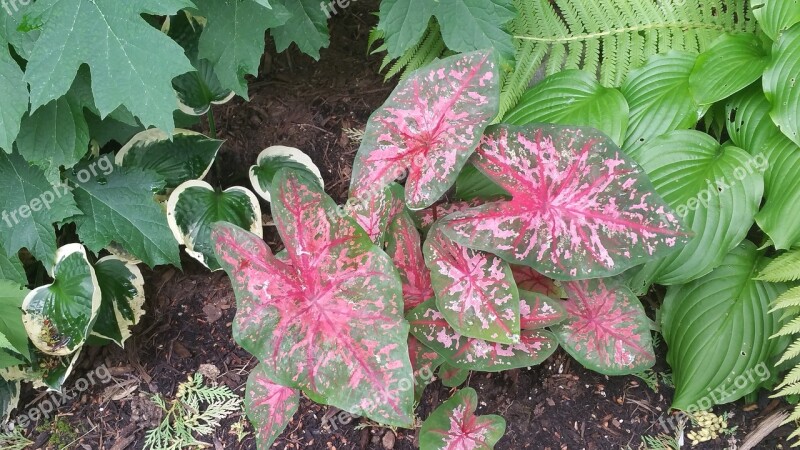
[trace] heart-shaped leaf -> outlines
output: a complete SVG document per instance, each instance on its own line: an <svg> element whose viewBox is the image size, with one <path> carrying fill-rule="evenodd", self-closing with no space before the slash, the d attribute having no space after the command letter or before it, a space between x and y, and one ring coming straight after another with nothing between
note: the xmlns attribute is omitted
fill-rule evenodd
<svg viewBox="0 0 800 450"><path fill-rule="evenodd" d="M324 187L324 182L318 167L313 162L310 157L297 148L282 146L273 146L265 149L258 155L256 165L250 167L249 175L251 183L255 192L267 201L271 201L270 192L272 188L272 181L277 171L283 168L292 169L297 173L319 183L319 186Z"/></svg>
<svg viewBox="0 0 800 450"><path fill-rule="evenodd" d="M351 196L359 197L362 192L381 188L408 172L406 183L406 202L410 209L422 209L433 204L452 186L465 163L476 147L485 128L498 112L498 105L500 77L493 53L488 51L478 51L448 57L419 70L398 85L385 104L372 115L354 163L351 186Z"/></svg>
<svg viewBox="0 0 800 450"><path fill-rule="evenodd" d="M452 241L446 237L439 226L434 226L429 233L423 248L425 262L431 273L431 279L438 309L455 331L466 337L482 339L487 341L511 344L519 340L520 326L519 295L509 265L497 256L488 253L467 248Z"/></svg>
<svg viewBox="0 0 800 450"><path fill-rule="evenodd" d="M436 307L435 300L431 299L409 312L408 317L411 327L411 333L426 346L434 350L445 358L445 362L456 367L479 371L494 372L536 365L542 362L554 352L557 347L554 336L549 332L542 330L523 330L520 335L520 341L514 344L503 344L462 336L453 329Z"/></svg>
<svg viewBox="0 0 800 450"><path fill-rule="evenodd" d="M663 304L661 319L664 339L668 347L667 360L673 370L673 379L676 389L672 404L675 409L687 410L691 406L700 409L709 409L712 405L732 402L753 391L765 378L759 379L752 376L759 372L756 366L770 364L776 342L768 338L780 328L778 314L769 312L771 302L786 289L785 285L754 280L754 276L770 261L751 242L745 241L725 258L722 265L704 277L684 285L669 287ZM708 404L700 405L701 399Z"/></svg>
<svg viewBox="0 0 800 450"><path fill-rule="evenodd" d="M94 266L96 277L102 294L101 303L95 323L92 329L92 335L111 340L121 347L124 347L124 343L131 335L130 328L139 323L140 318L144 315L145 294L144 289L144 280L141 272L137 266L115 256L107 256L97 261Z"/></svg>
<svg viewBox="0 0 800 450"><path fill-rule="evenodd" d="M522 95L516 107L504 117L503 122L512 125L523 125L533 123L549 123L578 126L593 127L607 134L617 145L621 145L625 137L629 118L629 109L627 101L619 90L602 86L594 76L582 70L566 70L547 77Z"/></svg>
<svg viewBox="0 0 800 450"><path fill-rule="evenodd" d="M403 211L395 217L389 227L386 242L386 252L392 259L399 273L403 291L404 308L407 312L423 302L435 296L431 283L431 276L425 264L421 246L421 239L412 219L407 212Z"/></svg>
<svg viewBox="0 0 800 450"><path fill-rule="evenodd" d="M420 400L425 389L434 379L434 373L445 359L436 352L425 346L417 339L413 336L409 335L408 340L409 354L413 370L414 378L415 403Z"/></svg>
<svg viewBox="0 0 800 450"><path fill-rule="evenodd" d="M723 34L708 48L698 56L689 79L690 88L695 99L700 106L718 102L745 88L760 78L769 60L769 56L760 36L751 33Z"/></svg>
<svg viewBox="0 0 800 450"><path fill-rule="evenodd" d="M244 405L248 416L255 430L257 445L258 449L269 449L290 422L299 407L299 391L273 383L269 378L267 373L259 363L251 372L248 378Z"/></svg>
<svg viewBox="0 0 800 450"><path fill-rule="evenodd" d="M428 450L491 450L505 432L506 424L505 419L497 415L475 416L478 403L477 392L471 388L466 388L459 391L435 410L431 414L422 425L420 432L420 448Z"/></svg>
<svg viewBox="0 0 800 450"><path fill-rule="evenodd" d="M116 154L115 161L117 165L125 167L137 167L154 171L166 181L165 189L170 190L189 180L201 179L205 177L214 161L223 141L212 139L193 131L180 129L176 129L174 134L170 136L158 129L148 129L137 134Z"/></svg>
<svg viewBox="0 0 800 450"><path fill-rule="evenodd" d="M651 367L655 361L649 321L640 302L627 287L620 285L608 285L602 278L564 283L569 300L563 304L567 313L567 320L561 324L553 327L553 331L565 350L587 368L608 375L620 375L640 372Z"/></svg>
<svg viewBox="0 0 800 450"><path fill-rule="evenodd" d="M517 127L502 125L488 134L473 158L473 164L514 196L512 200L490 203L450 215L444 220L445 234L462 245L494 253L510 262L528 265L547 276L558 279L577 279L615 275L648 259L668 254L686 240L677 217L657 194L641 169L605 136L595 130L559 126Z"/></svg>
<svg viewBox="0 0 800 450"><path fill-rule="evenodd" d="M222 221L234 224L262 238L263 230L260 204L256 196L246 188L235 186L222 191L215 189L205 181L193 180L179 185L170 196L167 205L167 218L171 231L178 242L186 246L186 252L211 270L218 270L222 268L214 252L214 243L211 239L211 228L214 223Z"/></svg>
<svg viewBox="0 0 800 450"><path fill-rule="evenodd" d="M800 22L800 1L796 0L751 0L750 4L752 11L764 33L774 41L779 37L781 31L790 27L796 23Z"/></svg>
<svg viewBox="0 0 800 450"><path fill-rule="evenodd" d="M398 383L413 383L407 343L408 325L403 319L402 288L390 258L372 243L364 231L352 219L338 215L335 204L316 183L288 170L280 170L273 179L272 214L286 249L286 258L275 258L262 239L231 224L217 223L212 234L217 258L231 279L237 299L237 313L233 327L234 337L241 346L259 358L267 375L276 383L303 391L312 399L386 424L409 426L412 421L413 392L399 389Z"/></svg>
<svg viewBox="0 0 800 450"><path fill-rule="evenodd" d="M511 268L513 276L519 290L523 290L536 293L541 293L548 297L557 298L563 298L566 296L559 282L551 279L537 272L532 268L528 266L512 264Z"/></svg>
<svg viewBox="0 0 800 450"><path fill-rule="evenodd" d="M765 95L772 105L771 117L783 133L800 146L800 102L800 61L800 24L796 24L782 33L773 45L771 61L765 71L762 80Z"/></svg>
<svg viewBox="0 0 800 450"><path fill-rule="evenodd" d="M445 363L439 366L438 375L443 385L447 387L456 388L465 382L471 373L471 370L458 368Z"/></svg>
<svg viewBox="0 0 800 450"><path fill-rule="evenodd" d="M344 209L344 213L351 217L366 231L373 243L382 248L385 239L389 222L392 217L395 206L395 201L392 189L386 187L369 193L369 195L359 198L349 198L346 203Z"/></svg>
<svg viewBox="0 0 800 450"><path fill-rule="evenodd" d="M477 197L467 201L445 202L435 204L422 210L414 211L410 212L414 220L417 227L421 229L426 234L434 223L452 213L466 210L470 208L485 204L488 201Z"/></svg>
<svg viewBox="0 0 800 450"><path fill-rule="evenodd" d="M526 330L530 330L539 329L560 323L568 317L562 300L553 299L537 292L531 292L520 290L520 303L521 329Z"/></svg>
<svg viewBox="0 0 800 450"><path fill-rule="evenodd" d="M85 249L79 244L70 244L57 249L55 264L50 274L54 281L31 291L25 298L22 305L23 314L22 318L29 337L37 348L50 355L62 356L71 354L83 344L89 334L101 304L101 291L94 270L88 260Z"/></svg>

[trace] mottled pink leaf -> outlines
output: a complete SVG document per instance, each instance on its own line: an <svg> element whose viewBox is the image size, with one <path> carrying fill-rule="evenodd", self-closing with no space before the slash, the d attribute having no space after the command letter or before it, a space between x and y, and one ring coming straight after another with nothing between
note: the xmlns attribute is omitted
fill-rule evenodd
<svg viewBox="0 0 800 450"><path fill-rule="evenodd" d="M437 309L434 300L429 300L411 311L408 315L412 334L426 346L431 348L444 357L447 363L460 368L478 371L496 372L539 364L552 354L558 346L554 337L550 332L543 330L522 330L519 343L511 344L494 343L462 336L453 329Z"/></svg>
<svg viewBox="0 0 800 450"><path fill-rule="evenodd" d="M561 298L565 297L563 290L557 282L537 272L532 267L521 265L511 264L511 269L517 286L520 290L524 290L532 292L538 292L552 298Z"/></svg>
<svg viewBox="0 0 800 450"><path fill-rule="evenodd" d="M498 113L498 103L500 78L493 51L478 51L445 58L421 69L399 84L382 107L371 116L354 163L350 194L357 197L360 193L382 187L407 174L406 187L406 202L410 209L422 209L434 203L452 186L461 169L476 147L485 128Z"/></svg>
<svg viewBox="0 0 800 450"><path fill-rule="evenodd" d="M506 422L502 417L495 415L475 416L478 401L477 394L473 388L466 388L459 391L435 410L431 414L423 424L420 431L420 448L428 450L491 450L505 432Z"/></svg>
<svg viewBox="0 0 800 450"><path fill-rule="evenodd" d="M382 247L392 213L396 211L396 207L392 190L387 187L382 189L362 193L360 197L352 197L347 200L344 209L347 215L351 217L366 231L373 243Z"/></svg>
<svg viewBox="0 0 800 450"><path fill-rule="evenodd" d="M560 300L550 298L540 293L524 291L520 289L520 303L521 329L538 329L557 324L565 320L567 316L564 306L564 302Z"/></svg>
<svg viewBox="0 0 800 450"><path fill-rule="evenodd" d="M417 211L412 211L412 216L416 224L423 232L427 232L434 223L439 220L452 213L466 210L472 207L479 206L486 203L486 200L479 198L475 198L468 201L458 201L450 203L446 202L437 203L427 208Z"/></svg>
<svg viewBox="0 0 800 450"><path fill-rule="evenodd" d="M415 400L419 402L425 389L434 379L435 370L443 363L444 358L434 351L420 343L414 336L409 335L408 342L409 353L414 375L414 384Z"/></svg>
<svg viewBox="0 0 800 450"><path fill-rule="evenodd" d="M299 405L299 391L273 383L264 372L263 367L259 364L249 375L246 388L245 407L248 417L253 425L255 430L257 445L260 449L269 449L276 439L283 431L289 423L298 409Z"/></svg>
<svg viewBox="0 0 800 450"><path fill-rule="evenodd" d="M430 231L423 247L425 262L431 273L431 279L438 309L457 332L465 336L495 342L510 344L517 342L520 336L520 309L519 295L508 263L496 256L489 253L470 249L452 241L443 234L440 227L436 225Z"/></svg>
<svg viewBox="0 0 800 450"><path fill-rule="evenodd" d="M565 283L565 289L569 298L564 304L567 314L567 321L552 328L564 349L585 366L595 371L610 375L617 375L635 373L649 368L654 364L655 359L650 330L649 321L640 302L628 288L622 285L608 285L602 278Z"/></svg>
<svg viewBox="0 0 800 450"><path fill-rule="evenodd" d="M434 293L431 284L430 274L425 264L422 252L420 236L411 219L404 210L396 216L390 226L386 240L387 246L387 252L392 259L399 273L402 284L404 302L406 311L410 310L427 300L434 297Z"/></svg>
<svg viewBox="0 0 800 450"><path fill-rule="evenodd" d="M439 368L438 374L441 381L444 386L454 388L459 386L467 380L471 371L467 369L463 369L449 365L450 364L443 363Z"/></svg>
<svg viewBox="0 0 800 450"><path fill-rule="evenodd" d="M558 279L582 279L615 275L646 260L665 255L686 241L686 234L676 215L658 195L642 170L607 137L594 129L549 126L499 126L485 137L473 160L474 165L511 194L513 200L496 202L449 215L445 221L447 235L463 245L495 253L508 261L528 265L545 275Z"/></svg>
<svg viewBox="0 0 800 450"><path fill-rule="evenodd" d="M351 219L337 214L337 207L319 186L285 169L278 172L273 180L272 215L286 247L288 263L274 257L262 239L230 224L218 223L214 229L215 252L230 278L237 297L237 313L233 326L234 337L241 346L259 358L268 377L278 384L303 390L310 398L383 423L407 427L412 421L413 393L400 387L403 383L412 384L412 375L407 346L408 325L404 319L401 286L390 258L372 243L364 231Z"/></svg>

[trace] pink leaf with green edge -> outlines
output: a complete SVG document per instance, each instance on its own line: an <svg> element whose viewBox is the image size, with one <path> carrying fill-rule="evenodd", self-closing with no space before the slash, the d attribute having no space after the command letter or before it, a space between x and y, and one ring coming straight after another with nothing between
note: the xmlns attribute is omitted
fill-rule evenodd
<svg viewBox="0 0 800 450"><path fill-rule="evenodd" d="M249 375L246 388L245 409L249 418L255 429L257 448L266 449L270 448L292 419L299 406L299 392L294 389L285 387L274 383L270 380L260 364Z"/></svg>
<svg viewBox="0 0 800 450"><path fill-rule="evenodd" d="M408 426L412 421L413 394L400 388L404 383L411 384L412 376L407 344L408 323L403 319L402 291L400 283L390 258L371 242L368 236L352 219L338 216L335 203L316 185L290 171L282 170L275 175L272 196L272 215L286 247L288 263L274 257L262 239L230 224L215 224L214 238L216 254L230 278L237 298L237 313L233 326L234 337L241 346L258 357L267 376L276 383L304 391L312 400L335 406L354 414L366 416L381 423Z"/></svg>
<svg viewBox="0 0 800 450"><path fill-rule="evenodd" d="M608 285L602 278L564 283L569 300L564 303L567 314L567 320L561 324L553 327L553 331L566 351L587 368L607 375L620 375L640 372L651 367L655 361L649 321L640 302L628 287L621 285Z"/></svg>
<svg viewBox="0 0 800 450"><path fill-rule="evenodd" d="M517 342L520 337L520 309L519 295L509 265L497 256L484 252L470 249L452 241L443 234L439 226L435 225L430 231L423 247L425 262L431 273L431 279L438 309L455 331L464 336L495 342L510 344Z"/></svg>
<svg viewBox="0 0 800 450"><path fill-rule="evenodd" d="M444 202L435 204L422 210L414 211L411 213L416 225L424 232L428 232L435 222L452 213L466 210L473 207L479 206L486 203L485 199L475 198L468 201L458 201L450 203Z"/></svg>
<svg viewBox="0 0 800 450"><path fill-rule="evenodd" d="M542 328L557 324L565 320L567 316L563 301L550 298L540 293L524 291L520 289L520 304L521 328L529 330Z"/></svg>
<svg viewBox="0 0 800 450"><path fill-rule="evenodd" d="M414 375L414 387L415 401L419 401L425 389L434 379L434 374L436 370L443 362L444 358L434 351L421 343L415 337L410 335L408 338L408 343L409 353Z"/></svg>
<svg viewBox="0 0 800 450"><path fill-rule="evenodd" d="M396 210L396 206L392 190L387 187L376 191L370 191L362 194L362 197L352 197L348 199L344 208L347 215L351 217L366 231L373 243L382 248L390 218Z"/></svg>
<svg viewBox="0 0 800 450"><path fill-rule="evenodd" d="M519 343L511 344L494 343L479 339L464 337L456 332L437 309L433 299L420 305L408 314L408 319L411 324L411 333L424 345L434 350L445 358L445 362L456 367L477 371L496 372L539 364L552 354L557 347L556 339L550 332L543 330L522 330Z"/></svg>
<svg viewBox="0 0 800 450"><path fill-rule="evenodd" d="M474 165L513 196L510 201L494 202L446 217L445 233L454 240L469 247L494 253L511 262L530 266L546 276L558 279L582 279L615 275L646 260L665 255L686 241L686 234L676 215L658 195L642 170L607 137L594 129L556 126L507 126L501 125L487 135L473 158Z"/></svg>
<svg viewBox="0 0 800 450"><path fill-rule="evenodd" d="M471 388L466 388L459 391L435 410L431 414L422 425L420 432L420 448L428 450L491 450L504 434L506 427L506 422L501 416L495 415L476 416L475 412L477 408L478 400L476 391Z"/></svg>
<svg viewBox="0 0 800 450"><path fill-rule="evenodd" d="M392 259L399 273L402 285L405 310L410 310L427 300L434 297L434 293L431 284L430 274L425 265L421 245L421 240L418 232L408 214L404 210L395 217L389 228L386 241L387 247L386 251Z"/></svg>
<svg viewBox="0 0 800 450"><path fill-rule="evenodd" d="M445 58L413 73L408 79L401 81L385 103L371 116L354 163L350 194L356 198L363 192L383 187L406 174L406 203L410 209L421 209L432 205L453 185L460 171L477 146L486 127L498 112L500 76L493 51L476 51Z"/></svg>
<svg viewBox="0 0 800 450"><path fill-rule="evenodd" d="M547 277L537 272L531 267L521 265L511 264L511 269L518 289L533 292L538 292L552 298L561 298L565 297L563 290L558 282Z"/></svg>
<svg viewBox="0 0 800 450"><path fill-rule="evenodd" d="M438 374L441 381L444 386L454 388L459 386L465 382L469 376L471 370L458 368L445 363L439 366Z"/></svg>

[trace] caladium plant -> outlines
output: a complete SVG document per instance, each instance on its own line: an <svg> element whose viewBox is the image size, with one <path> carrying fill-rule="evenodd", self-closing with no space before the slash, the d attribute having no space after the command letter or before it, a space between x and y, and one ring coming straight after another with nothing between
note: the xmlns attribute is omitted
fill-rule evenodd
<svg viewBox="0 0 800 450"><path fill-rule="evenodd" d="M475 414L478 404L476 391L471 388L466 388L459 391L451 398L431 413L430 417L423 423L420 433L420 448L428 450L491 450L505 432L506 422L502 417L496 415L476 416Z"/></svg>

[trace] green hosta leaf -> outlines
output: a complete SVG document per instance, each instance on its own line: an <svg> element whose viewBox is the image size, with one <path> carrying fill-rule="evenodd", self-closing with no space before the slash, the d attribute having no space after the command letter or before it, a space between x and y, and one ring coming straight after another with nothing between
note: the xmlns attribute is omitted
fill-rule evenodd
<svg viewBox="0 0 800 450"><path fill-rule="evenodd" d="M763 379L754 376L756 366L770 363L775 343L768 338L780 328L777 315L768 313L770 302L785 290L785 286L753 280L755 276L768 262L750 241L745 241L725 258L722 265L704 277L684 285L669 287L663 304L661 320L664 339L668 347L667 360L673 370L673 379L676 389L672 407L684 410L693 405L698 409L708 409L713 405L731 402L753 391Z"/></svg>
<svg viewBox="0 0 800 450"><path fill-rule="evenodd" d="M9 418L12 411L18 406L20 389L20 381L8 381L1 377L0 378L0 423L5 423Z"/></svg>
<svg viewBox="0 0 800 450"><path fill-rule="evenodd" d="M17 253L13 252L10 254L6 251L1 242L0 244L0 280L5 280L12 281L20 285L27 285L28 282L24 268L19 258ZM0 226L7 226L4 223L0 223Z"/></svg>
<svg viewBox="0 0 800 450"><path fill-rule="evenodd" d="M628 288L621 285L612 285L601 279L593 279L565 283L564 286L569 299L564 305L567 313L566 321L552 329L565 350L587 368L608 375L618 375L635 373L650 368L655 362L655 358L650 330L650 323L639 300Z"/></svg>
<svg viewBox="0 0 800 450"><path fill-rule="evenodd" d="M54 281L50 284L39 287L27 294L22 305L23 315L22 319L29 337L36 347L47 354L59 356L69 355L82 346L89 334L101 304L101 293L95 273L87 258L85 250L81 244L69 244L59 249L56 255L56 263L50 274Z"/></svg>
<svg viewBox="0 0 800 450"><path fill-rule="evenodd" d="M800 201L800 179L797 175L800 170L800 147L784 135L778 132L763 145L769 166L766 176L765 195L766 201L756 216L756 221L761 229L768 235L777 249L788 249L800 243L800 210L795 207Z"/></svg>
<svg viewBox="0 0 800 450"><path fill-rule="evenodd" d="M268 377L267 372L263 369L263 365L259 364L251 372L248 378L244 405L248 416L255 430L257 449L269 449L277 438L287 426L298 409L299 405L299 391L273 383Z"/></svg>
<svg viewBox="0 0 800 450"><path fill-rule="evenodd" d="M273 8L283 5L289 14L288 20L283 24L272 27L271 34L275 41L277 51L281 52L287 49L292 42L296 43L299 49L303 52L318 60L320 56L319 52L321 48L327 48L330 42L327 21L327 16L319 0L276 0L272 4Z"/></svg>
<svg viewBox="0 0 800 450"><path fill-rule="evenodd" d="M602 86L591 74L581 70L567 70L548 77L523 94L516 107L503 118L503 122L514 125L523 125L531 123L555 123L563 125L588 126L602 131L620 146L626 135L629 117L629 109L627 101L619 90Z"/></svg>
<svg viewBox="0 0 800 450"><path fill-rule="evenodd" d="M266 200L271 201L270 191L272 187L272 179L280 168L290 168L296 173L318 183L320 187L324 187L324 182L318 167L313 162L309 156L297 148L282 146L272 146L263 150L258 156L256 165L251 166L249 173L250 180L254 190L258 195Z"/></svg>
<svg viewBox="0 0 800 450"><path fill-rule="evenodd" d="M438 375L443 385L447 387L455 388L463 384L469 376L471 372L470 370L458 368L445 363L439 366Z"/></svg>
<svg viewBox="0 0 800 450"><path fill-rule="evenodd" d="M459 391L435 410L431 414L422 425L420 432L420 448L428 450L491 450L505 432L506 422L501 416L495 415L476 416L475 412L478 405L478 398L475 390L471 388L466 388Z"/></svg>
<svg viewBox="0 0 800 450"><path fill-rule="evenodd" d="M776 135L782 135L768 113L772 107L764 94L760 84L755 83L727 100L725 106L726 129L731 140L736 146L745 150L754 155L766 151L765 144Z"/></svg>
<svg viewBox="0 0 800 450"><path fill-rule="evenodd" d="M53 265L52 257L56 252L56 242L53 224L67 218L80 213L72 196L64 186L53 186L49 184L43 172L37 168L31 167L17 152L10 155L0 152L0 193L0 213L2 221L0 225L0 239L8 256L15 255L19 249L24 247L47 266Z"/></svg>
<svg viewBox="0 0 800 450"><path fill-rule="evenodd" d="M24 325L22 321L22 313L21 309L24 299L29 293L28 289L22 288L14 282L6 280L0 280L0 334L12 347L14 351L30 362L31 357L28 342L28 336Z"/></svg>
<svg viewBox="0 0 800 450"><path fill-rule="evenodd" d="M0 105L0 148L8 153L12 152L12 145L18 134L23 116L28 109L28 89L23 77L23 73L19 66L10 55L4 42L0 39L0 77L0 98L4 99Z"/></svg>
<svg viewBox="0 0 800 450"><path fill-rule="evenodd" d="M633 70L620 88L630 107L630 120L623 147L626 151L632 149L648 140L672 130L693 128L702 114L702 109L692 97L689 79L696 60L695 55L683 52L672 51L664 55L657 55L649 59L643 67Z"/></svg>
<svg viewBox="0 0 800 450"><path fill-rule="evenodd" d="M448 364L460 368L479 371L494 372L530 366L541 363L554 352L557 347L554 336L550 332L542 330L522 330L518 343L512 344L503 344L462 336L454 330L437 309L435 300L431 299L423 303L408 313L407 317L411 325L410 333L424 345L434 350L442 356Z"/></svg>
<svg viewBox="0 0 800 450"><path fill-rule="evenodd" d="M771 117L785 135L800 146L800 24L796 24L791 28L783 32L773 46L772 53L772 58L764 73L763 80L763 86L766 97L772 104Z"/></svg>
<svg viewBox="0 0 800 450"><path fill-rule="evenodd" d="M59 167L63 166L67 169L74 167L87 152L89 145L89 131L82 108L75 102L66 97L62 97L45 105L37 110L32 115L24 117L16 145L19 153L29 162L41 168L51 184L59 184L61 179Z"/></svg>
<svg viewBox="0 0 800 450"><path fill-rule="evenodd" d="M769 60L769 55L759 35L748 33L726 34L719 37L711 46L698 56L689 79L690 87L695 100L701 105L710 104L724 99L746 87L760 78Z"/></svg>
<svg viewBox="0 0 800 450"><path fill-rule="evenodd" d="M109 170L98 171L98 176L81 178L83 174L91 173L89 167L107 156L98 160L76 166L77 170L66 174L74 187L75 201L84 215L77 216L72 219L77 225L77 231L87 247L94 252L98 252L114 241L150 267L162 264L173 264L180 267L180 260L177 243L172 236L164 212L152 195L164 189L164 181L154 172L134 167L123 167L108 165Z"/></svg>
<svg viewBox="0 0 800 450"><path fill-rule="evenodd" d="M120 149L115 158L116 164L125 167L134 167L155 172L166 181L165 188L169 190L175 189L180 184L190 180L201 179L205 177L214 161L223 141L212 139L193 131L180 129L176 129L174 135L170 137L163 131L156 129L151 129L141 132L136 135Z"/></svg>
<svg viewBox="0 0 800 450"><path fill-rule="evenodd" d="M80 66L87 63L92 73L92 87L95 103L103 117L123 105L146 126L152 125L171 132L173 128L174 92L170 83L175 76L193 70L180 47L174 41L147 23L139 14L155 11L153 1L135 0L121 2L114 0L45 0L35 2L29 12L30 16L42 21L42 32L35 44L26 68L25 79L30 85L32 111L67 93ZM158 8L160 13L172 13L182 6L177 2L167 2Z"/></svg>
<svg viewBox="0 0 800 450"><path fill-rule="evenodd" d="M232 187L222 191L214 189L210 184L199 180L192 180L182 184L171 194L167 204L167 219L173 235L179 243L186 245L186 252L211 270L218 270L222 268L214 252L214 244L211 240L211 226L216 222L228 222L245 229L258 236L263 238L263 232L260 205L256 196L244 187Z"/></svg>
<svg viewBox="0 0 800 450"><path fill-rule="evenodd" d="M115 256L106 256L95 263L94 268L100 290L102 294L101 302L96 321L92 329L92 334L110 340L123 347L125 342L131 335L130 328L137 324L144 313L143 305L145 300L144 285L144 280L138 267Z"/></svg>
<svg viewBox="0 0 800 450"><path fill-rule="evenodd" d="M247 85L244 78L246 74L257 75L260 60L264 52L264 34L266 30L283 24L290 18L290 13L280 4L276 2L268 9L254 0L196 0L195 2L202 15L207 18L207 24L200 37L198 57L210 61L222 87L233 91L244 98L248 98Z"/></svg>
<svg viewBox="0 0 800 450"><path fill-rule="evenodd" d="M513 59L514 49L510 34L504 30L504 25L515 17L513 2L509 0L386 0L381 3L378 29L384 32L388 56L392 59L398 58L421 39L433 15L440 25L443 39L448 48L456 52L466 52L494 47L505 60Z"/></svg>
<svg viewBox="0 0 800 450"><path fill-rule="evenodd" d="M782 30L786 29L799 22L800 22L800 0L751 0L751 8L761 28L773 41L777 39Z"/></svg>
<svg viewBox="0 0 800 450"><path fill-rule="evenodd" d="M648 174L657 191L669 204L692 230L693 234L686 246L657 261L648 262L643 270L650 271L651 282L668 285L685 283L703 276L719 265L729 252L744 239L752 226L760 205L764 188L763 173L767 167L767 159L762 155L756 158L741 149L728 145L721 145L709 135L698 131L678 130L666 134L652 140L637 149L635 157Z"/></svg>
<svg viewBox="0 0 800 450"><path fill-rule="evenodd" d="M436 298L437 308L457 333L467 337L508 344L518 343L520 331L520 307L519 294L509 265L498 257L490 253L469 249L452 241L443 234L441 227L435 225L428 234L423 249L426 265L430 269L432 285Z"/></svg>

